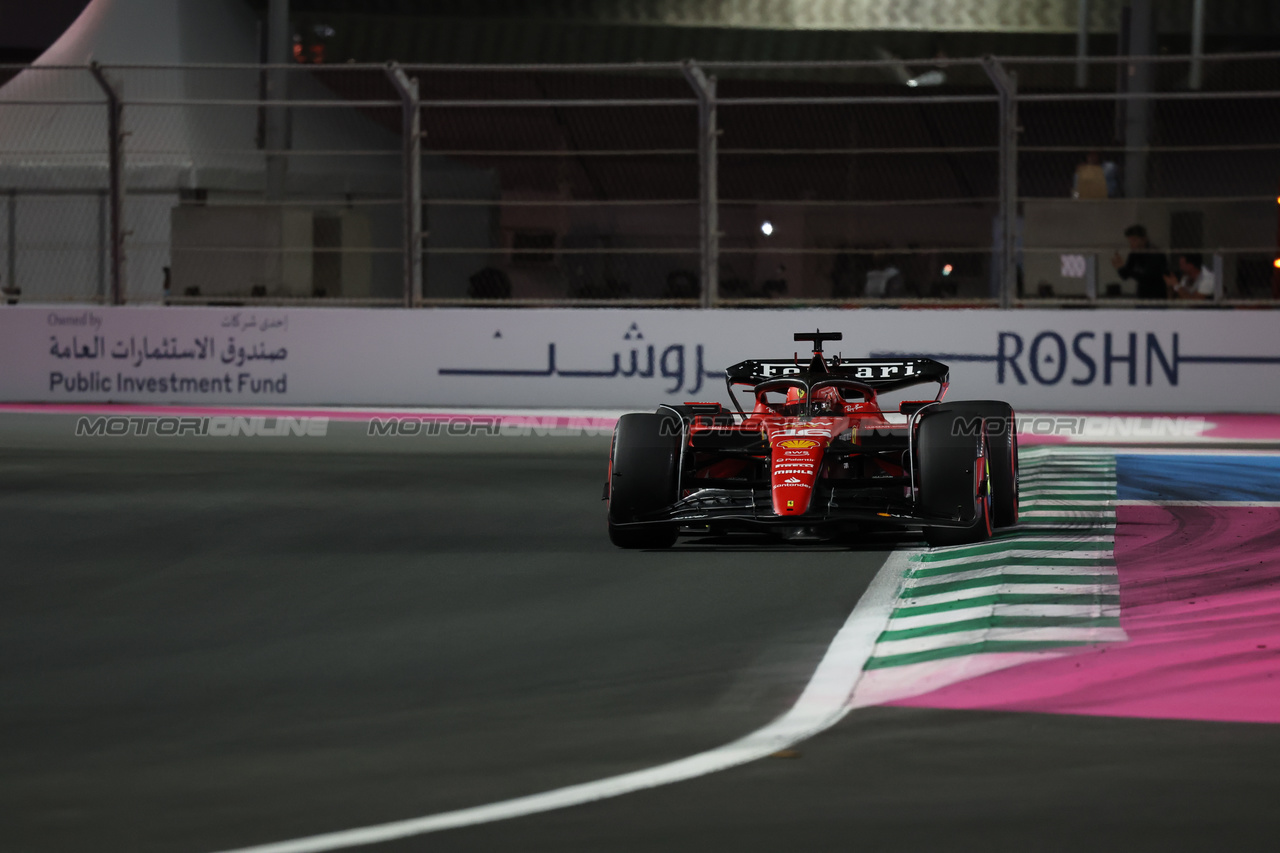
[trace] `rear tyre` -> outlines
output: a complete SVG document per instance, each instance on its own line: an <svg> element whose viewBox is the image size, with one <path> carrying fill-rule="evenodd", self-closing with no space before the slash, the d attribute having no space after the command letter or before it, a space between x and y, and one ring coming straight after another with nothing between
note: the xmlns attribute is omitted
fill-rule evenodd
<svg viewBox="0 0 1280 853"><path fill-rule="evenodd" d="M989 412L985 417L984 433L987 444L992 523L996 529L1017 525L1019 512L1016 420L1012 408L1006 403L995 401L985 401L979 405L988 407Z"/></svg>
<svg viewBox="0 0 1280 853"><path fill-rule="evenodd" d="M921 416L916 437L919 494L918 503L923 514L954 518L960 526L925 527L925 540L932 546L968 544L985 540L992 535L992 502L989 471L989 447L983 434L987 409L981 404L953 404L930 408Z"/></svg>
<svg viewBox="0 0 1280 853"><path fill-rule="evenodd" d="M619 526L632 522L641 521L673 503L678 498L680 453L683 436L682 423L671 415L633 413L620 417L614 432L609 465L608 502L609 539L616 546L629 549L668 548L677 540L677 528L673 523L658 523L635 527Z"/></svg>
<svg viewBox="0 0 1280 853"><path fill-rule="evenodd" d="M1014 412L1009 404L1001 401L967 401L947 404L944 408L965 420L966 432L972 432L973 418L983 419L982 431L986 440L990 489L992 527L999 528L1014 526L1018 520L1018 481L1016 424Z"/></svg>

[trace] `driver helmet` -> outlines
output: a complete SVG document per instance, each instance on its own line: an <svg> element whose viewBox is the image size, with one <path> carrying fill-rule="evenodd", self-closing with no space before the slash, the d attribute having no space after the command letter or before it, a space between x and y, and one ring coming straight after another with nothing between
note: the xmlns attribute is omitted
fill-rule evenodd
<svg viewBox="0 0 1280 853"><path fill-rule="evenodd" d="M798 415L803 413L807 394L804 388L792 386L788 389L784 406L784 413L791 415Z"/></svg>
<svg viewBox="0 0 1280 853"><path fill-rule="evenodd" d="M813 393L814 408L824 413L838 413L844 411L844 401L838 389L830 385L819 389Z"/></svg>

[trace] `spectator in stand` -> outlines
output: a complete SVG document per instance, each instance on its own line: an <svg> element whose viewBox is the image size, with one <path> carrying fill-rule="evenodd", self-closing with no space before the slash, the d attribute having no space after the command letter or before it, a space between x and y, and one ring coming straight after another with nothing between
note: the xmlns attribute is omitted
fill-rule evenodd
<svg viewBox="0 0 1280 853"><path fill-rule="evenodd" d="M1182 275L1180 280L1171 273L1164 276L1169 297L1175 299L1205 300L1214 298L1216 282L1213 272L1204 268L1202 254L1195 252L1186 252L1178 255L1178 265Z"/></svg>
<svg viewBox="0 0 1280 853"><path fill-rule="evenodd" d="M1125 261L1117 251L1112 258L1112 264L1122 279L1134 279L1137 284L1137 295L1139 299L1166 299L1168 295L1165 278L1168 271L1168 261L1164 253L1155 250L1148 239L1145 227L1137 223L1124 231L1131 251Z"/></svg>
<svg viewBox="0 0 1280 853"><path fill-rule="evenodd" d="M892 263L884 252L877 252L872 258L872 268L866 272L864 288L864 296L868 298L886 298L898 295L902 288L902 271Z"/></svg>
<svg viewBox="0 0 1280 853"><path fill-rule="evenodd" d="M1073 179L1072 197L1076 199L1101 199L1119 197L1119 190L1118 169L1113 161L1103 161L1099 152L1095 150L1087 153L1085 162L1078 165Z"/></svg>

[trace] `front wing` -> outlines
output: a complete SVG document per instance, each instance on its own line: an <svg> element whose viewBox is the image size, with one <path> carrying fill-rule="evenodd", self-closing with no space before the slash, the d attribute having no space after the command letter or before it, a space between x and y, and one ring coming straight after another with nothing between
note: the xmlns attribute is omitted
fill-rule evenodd
<svg viewBox="0 0 1280 853"><path fill-rule="evenodd" d="M707 488L701 489L642 520L616 525L622 528L674 523L680 528L694 528L715 532L762 530L779 530L800 527L825 530L849 529L870 526L903 527L920 526L943 527L968 527L973 523L956 517L931 516L919 513L912 504L887 499L876 501L863 494L856 501L842 495L842 488L831 488L816 496L807 513L799 516L779 516L773 510L769 488L734 489Z"/></svg>

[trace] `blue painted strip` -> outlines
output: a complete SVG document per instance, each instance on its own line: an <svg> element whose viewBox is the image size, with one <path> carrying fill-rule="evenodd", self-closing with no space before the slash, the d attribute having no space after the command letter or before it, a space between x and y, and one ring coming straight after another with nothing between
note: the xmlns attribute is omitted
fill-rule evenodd
<svg viewBox="0 0 1280 853"><path fill-rule="evenodd" d="M1118 455L1117 460L1117 499L1122 500L1140 500L1155 501L1170 500L1221 501L1280 501L1280 456L1248 456L1234 457L1138 455Z"/></svg>

